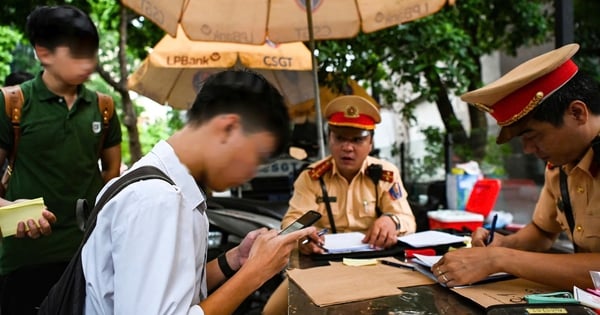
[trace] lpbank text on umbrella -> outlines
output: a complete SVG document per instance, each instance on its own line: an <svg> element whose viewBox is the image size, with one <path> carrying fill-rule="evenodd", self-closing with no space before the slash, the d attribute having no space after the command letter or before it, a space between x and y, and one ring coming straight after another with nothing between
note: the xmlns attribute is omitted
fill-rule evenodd
<svg viewBox="0 0 600 315"><path fill-rule="evenodd" d="M195 57L184 55L167 56L167 65L172 66L195 66L193 65L202 66L208 66L211 62L215 62L219 60L220 56L217 52L209 56ZM274 67L281 68L288 68L292 66L293 59L292 57L270 56L263 56L263 64L268 68Z"/></svg>

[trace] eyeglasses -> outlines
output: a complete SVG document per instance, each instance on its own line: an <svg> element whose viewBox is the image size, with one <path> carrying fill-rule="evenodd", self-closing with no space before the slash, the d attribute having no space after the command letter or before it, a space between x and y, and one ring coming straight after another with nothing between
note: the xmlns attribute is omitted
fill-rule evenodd
<svg viewBox="0 0 600 315"><path fill-rule="evenodd" d="M350 137L346 137L339 135L333 134L332 132L331 137L331 144L341 146L347 143L354 146L360 146L368 142L369 141L367 141L370 135L364 136Z"/></svg>

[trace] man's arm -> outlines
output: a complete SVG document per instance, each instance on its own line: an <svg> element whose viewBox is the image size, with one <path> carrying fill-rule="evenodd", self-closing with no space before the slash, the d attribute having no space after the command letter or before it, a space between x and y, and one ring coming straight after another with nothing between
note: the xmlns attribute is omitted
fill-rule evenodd
<svg viewBox="0 0 600 315"><path fill-rule="evenodd" d="M243 300L273 276L285 267L288 261L290 253L295 247L298 240L316 231L315 227L311 227L284 235L279 235L273 230L259 234L253 243L247 259L236 273L200 304L205 314L230 314L240 305ZM223 277L222 271L215 271L216 262L211 261L212 267L207 268L207 278L214 276L213 272L217 272L216 277Z"/></svg>
<svg viewBox="0 0 600 315"><path fill-rule="evenodd" d="M532 252L496 246L492 247L478 247L461 249L449 252L431 269L441 282L448 280L447 285L452 286L466 285L484 279L489 275L498 272L506 272L515 276L562 289L571 289L575 285L583 288L594 287L588 271L597 269L600 264L600 253L559 254Z"/></svg>
<svg viewBox="0 0 600 315"><path fill-rule="evenodd" d="M380 206L383 213L390 213L395 215L398 219L400 224L400 229L396 232L401 235L414 233L416 230L416 223L415 218L407 198L407 192L404 187L400 177L398 169L394 166L386 165L386 169L389 169L393 171L394 175L392 184L387 183L383 186L387 188L380 196Z"/></svg>
<svg viewBox="0 0 600 315"><path fill-rule="evenodd" d="M533 222L526 225L526 226L515 233L505 236L496 233L494 240L490 245L522 250L542 252L547 251L550 249L558 237L559 233L553 233L542 230ZM485 246L485 241L489 235L489 231L483 228L479 228L472 234L472 242L473 246Z"/></svg>
<svg viewBox="0 0 600 315"><path fill-rule="evenodd" d="M102 150L101 156L102 172L102 176L105 184L111 179L120 175L121 157L121 145L119 144Z"/></svg>
<svg viewBox="0 0 600 315"><path fill-rule="evenodd" d="M564 289L571 289L573 285L584 287L589 287L593 285L588 271L595 269L600 263L600 254L595 253L569 254L556 254L542 253L550 249L559 234L543 231L535 223L531 223L516 233L508 236L496 235L493 242L487 247L476 247L469 249L463 249L447 253L433 268L434 272L443 271L447 279L450 279L449 286L454 286L472 283L483 279L490 274L498 272L506 272L518 277ZM487 235L487 230L479 229L473 235L474 245L480 244Z"/></svg>

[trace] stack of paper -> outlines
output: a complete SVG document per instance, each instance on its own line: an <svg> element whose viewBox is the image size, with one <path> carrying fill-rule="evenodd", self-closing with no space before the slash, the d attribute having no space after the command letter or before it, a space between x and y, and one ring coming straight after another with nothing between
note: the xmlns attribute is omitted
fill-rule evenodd
<svg viewBox="0 0 600 315"><path fill-rule="evenodd" d="M457 236L452 234L439 231L431 230L427 230L429 231L424 231L399 237L398 236L398 240L404 243L416 248L432 246L445 245L464 242L466 237L461 236Z"/></svg>
<svg viewBox="0 0 600 315"><path fill-rule="evenodd" d="M16 234L17 224L22 221L25 222L32 218L35 222L42 216L42 212L45 208L43 198L38 198L16 203L6 206L0 208L0 227L3 237L11 236Z"/></svg>
<svg viewBox="0 0 600 315"><path fill-rule="evenodd" d="M355 252L362 251L372 251L377 249L371 248L368 243L363 243L362 241L365 237L364 233L358 232L349 232L351 233L346 233L326 234L325 237L324 247L328 249L328 254L343 253Z"/></svg>

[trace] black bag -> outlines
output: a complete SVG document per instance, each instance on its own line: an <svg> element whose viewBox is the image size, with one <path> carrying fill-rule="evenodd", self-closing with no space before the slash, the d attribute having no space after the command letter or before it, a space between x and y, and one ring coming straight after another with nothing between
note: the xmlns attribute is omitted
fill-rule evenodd
<svg viewBox="0 0 600 315"><path fill-rule="evenodd" d="M152 166L144 166L131 171L120 178L107 189L93 209L86 225L87 227L82 242L59 280L51 289L41 305L38 314L42 315L71 314L75 315L83 314L86 294L85 281L81 259L82 248L96 225L96 219L99 212L105 204L127 186L138 181L152 179L161 179L173 185L173 181L165 174L157 168Z"/></svg>

